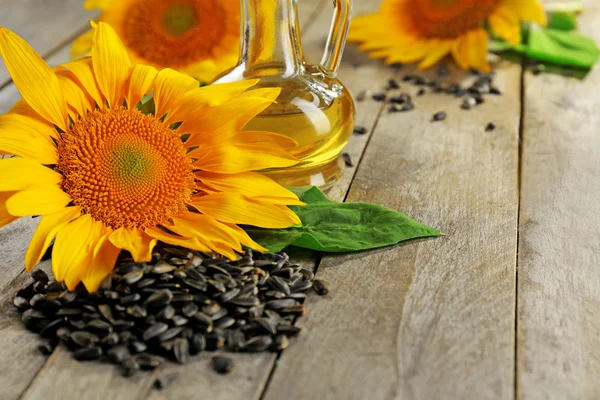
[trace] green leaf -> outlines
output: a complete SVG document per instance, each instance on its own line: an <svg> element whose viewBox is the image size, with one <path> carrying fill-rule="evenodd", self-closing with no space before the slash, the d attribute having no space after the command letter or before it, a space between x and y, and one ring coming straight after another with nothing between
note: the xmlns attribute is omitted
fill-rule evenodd
<svg viewBox="0 0 600 400"><path fill-rule="evenodd" d="M396 211L377 205L366 203L338 203L331 201L318 189L314 187L300 193L300 197L307 205L302 207L296 206L290 208L298 215L302 222L302 226L285 229L269 230L249 227L245 229L253 239L273 252L281 251L286 247L291 245L326 252L340 252L359 251L393 245L403 241L418 238L437 236L442 235L439 231L422 224Z"/></svg>
<svg viewBox="0 0 600 400"><path fill-rule="evenodd" d="M548 14L548 29L554 29L568 31L577 30L577 18L575 12L553 12Z"/></svg>
<svg viewBox="0 0 600 400"><path fill-rule="evenodd" d="M592 68L600 55L600 51L593 40L578 33L573 31L568 32L554 29L547 29L535 28L530 31L528 44L525 48L525 54L530 58L541 61L548 62L555 64L580 68Z"/></svg>

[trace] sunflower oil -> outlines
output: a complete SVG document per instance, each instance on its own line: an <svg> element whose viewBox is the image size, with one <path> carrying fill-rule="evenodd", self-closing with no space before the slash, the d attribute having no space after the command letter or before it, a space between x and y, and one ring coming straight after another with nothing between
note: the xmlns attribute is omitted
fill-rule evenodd
<svg viewBox="0 0 600 400"><path fill-rule="evenodd" d="M296 141L299 146L291 153L302 161L297 165L282 169L273 169L261 171L284 186L293 187L318 186L324 190L340 178L343 172L343 163L340 159L340 153L351 137L354 127L354 104L348 91L340 85L317 85L308 83L300 76L284 80L264 78L254 87L280 87L282 91L276 102L248 123L243 130L250 131L267 131L282 134Z"/></svg>

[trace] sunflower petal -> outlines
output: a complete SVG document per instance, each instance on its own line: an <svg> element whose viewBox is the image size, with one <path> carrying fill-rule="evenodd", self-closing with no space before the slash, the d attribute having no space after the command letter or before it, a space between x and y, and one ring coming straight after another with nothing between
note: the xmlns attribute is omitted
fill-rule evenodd
<svg viewBox="0 0 600 400"><path fill-rule="evenodd" d="M9 213L6 207L6 200L17 192L0 192L0 228L7 225L12 222L19 218L14 216Z"/></svg>
<svg viewBox="0 0 600 400"><path fill-rule="evenodd" d="M57 139L59 138L58 133L53 126L30 115L23 108L16 111L22 111L26 112L22 114L17 112L12 111L6 114L0 115L0 130L13 131L21 132L36 136L36 135L42 138L50 144L56 143L51 138Z"/></svg>
<svg viewBox="0 0 600 400"><path fill-rule="evenodd" d="M161 241L168 244L184 247L203 252L209 252L212 250L204 245L193 239L174 235L168 233L162 229L157 227L158 228L146 228L144 232L151 237Z"/></svg>
<svg viewBox="0 0 600 400"><path fill-rule="evenodd" d="M205 150L198 149L188 154L192 157L198 158L194 166L202 170L218 173L230 174L270 168L287 167L298 164L299 160L287 153L276 148L270 148L262 146L240 145L226 145Z"/></svg>
<svg viewBox="0 0 600 400"><path fill-rule="evenodd" d="M228 226L232 231L232 232L243 245L251 248L258 251L264 252L268 252L268 250L250 238L250 237L243 229L238 226L234 224L226 223L222 223Z"/></svg>
<svg viewBox="0 0 600 400"><path fill-rule="evenodd" d="M535 22L542 26L546 26L548 22L546 13L542 4L539 0L505 0L505 5L509 7L516 12L521 20L531 22Z"/></svg>
<svg viewBox="0 0 600 400"><path fill-rule="evenodd" d="M57 281L65 281L69 290L74 290L80 280L81 266L90 262L93 254L93 246L101 236L100 223L96 221L88 214L85 214L80 217L72 221L62 228L57 233L52 255L52 265L54 275Z"/></svg>
<svg viewBox="0 0 600 400"><path fill-rule="evenodd" d="M14 191L23 190L31 186L38 185L44 185L57 184L62 181L62 176L58 173L32 160L20 158L12 158L8 159L0 160L0 191Z"/></svg>
<svg viewBox="0 0 600 400"><path fill-rule="evenodd" d="M126 98L129 108L132 109L136 106L141 99L150 92L158 71L154 67L138 64L133 67L129 83L128 93Z"/></svg>
<svg viewBox="0 0 600 400"><path fill-rule="evenodd" d="M93 68L91 57L86 57L86 58L71 62L63 65L62 67L71 71L77 78L82 88L87 91L88 94L98 106L103 106L105 99L101 93L97 83ZM95 109L95 103L90 105Z"/></svg>
<svg viewBox="0 0 600 400"><path fill-rule="evenodd" d="M168 68L158 72L154 81L154 98L156 114L157 117L163 117L169 110L174 109L175 105L179 103L184 96L186 92L199 87L199 82L191 77ZM165 123L176 122L165 120Z"/></svg>
<svg viewBox="0 0 600 400"><path fill-rule="evenodd" d="M43 216L30 242L25 258L25 266L27 271L31 272L40 261L43 255L58 232L70 222L81 215L81 207L67 207L55 213Z"/></svg>
<svg viewBox="0 0 600 400"><path fill-rule="evenodd" d="M210 216L222 222L236 224L251 225L266 228L286 228L301 223L300 219L290 210L285 207L260 203L239 194L221 193L217 193L195 198L189 204L202 213Z"/></svg>
<svg viewBox="0 0 600 400"><path fill-rule="evenodd" d="M109 106L116 108L120 107L124 98L124 86L130 74L130 61L126 50L118 36L111 26L100 21L94 29L92 51L91 49L93 67L98 84L101 90L108 102Z"/></svg>
<svg viewBox="0 0 600 400"><path fill-rule="evenodd" d="M222 131L225 126L232 132L238 132L252 119L263 111L273 103L273 99L257 97L252 98L240 96L228 102L218 106L202 109L186 118L178 129L179 132L192 133L190 140L199 141L200 143L210 137L214 131ZM198 134L198 138L193 137Z"/></svg>
<svg viewBox="0 0 600 400"><path fill-rule="evenodd" d="M25 216L46 215L54 213L59 211L68 205L72 201L69 195L54 185L40 185L23 190L18 192L6 201L6 208L11 215L18 216Z"/></svg>
<svg viewBox="0 0 600 400"><path fill-rule="evenodd" d="M419 65L419 69L427 69L438 63L442 58L451 53L454 42L453 40L444 40L434 47L423 59Z"/></svg>
<svg viewBox="0 0 600 400"><path fill-rule="evenodd" d="M87 55L92 47L93 38L93 34L94 34L93 30L89 30L81 35L73 41L71 45L70 58L73 59L77 58L83 55Z"/></svg>
<svg viewBox="0 0 600 400"><path fill-rule="evenodd" d="M500 5L489 18L488 21L493 32L503 40L513 44L517 44L521 42L521 37L520 33L521 29L521 23L518 16L515 11L506 5Z"/></svg>
<svg viewBox="0 0 600 400"><path fill-rule="evenodd" d="M88 292L92 293L98 290L104 280L113 270L121 250L113 245L108 238L112 233L107 233L99 239L94 248L91 261L82 274L81 280L86 288Z"/></svg>
<svg viewBox="0 0 600 400"><path fill-rule="evenodd" d="M197 179L210 188L222 192L230 192L242 194L248 197L256 199L264 198L266 195L270 199L280 199L278 204L297 205L304 205L305 203L301 202L295 194L277 183L271 179L259 173L251 172L245 172L237 174L222 174L205 171L199 171L195 173Z"/></svg>
<svg viewBox="0 0 600 400"><path fill-rule="evenodd" d="M109 239L114 246L129 251L136 262L147 262L152 260L152 252L157 242L157 240L145 234L142 230L136 229L119 228L110 235Z"/></svg>
<svg viewBox="0 0 600 400"><path fill-rule="evenodd" d="M234 235L230 231L230 229L213 218L201 214L188 212L172 218L174 223L172 230L185 236L204 239L210 243L215 242L220 242L235 250L242 251L241 245ZM177 231L179 228L180 232Z"/></svg>
<svg viewBox="0 0 600 400"><path fill-rule="evenodd" d="M52 70L43 60L22 38L5 28L0 27L0 54L17 88L25 100L38 114L64 131L67 131L67 106L62 94L58 79Z"/></svg>
<svg viewBox="0 0 600 400"><path fill-rule="evenodd" d="M86 95L87 93L81 89L80 85L76 81L78 80L71 71L63 70L56 73L58 77L60 86L67 103L74 111L69 113L73 121L77 121L79 115L83 116L90 107L90 103Z"/></svg>
<svg viewBox="0 0 600 400"><path fill-rule="evenodd" d="M8 153L36 161L42 164L56 164L58 157L56 148L53 144L49 143L40 135L36 132L32 134L27 132L11 131L0 129L0 149Z"/></svg>

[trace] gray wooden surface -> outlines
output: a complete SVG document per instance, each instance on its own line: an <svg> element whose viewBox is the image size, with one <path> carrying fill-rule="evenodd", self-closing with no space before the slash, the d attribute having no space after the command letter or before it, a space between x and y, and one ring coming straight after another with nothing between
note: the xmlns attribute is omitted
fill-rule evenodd
<svg viewBox="0 0 600 400"><path fill-rule="evenodd" d="M58 348L48 359L36 352L37 337L23 329L10 301L14 291L29 279L21 263L36 220L23 218L0 231L0 399L197 399L437 399L600 399L600 205L600 140L598 134L600 119L599 75L596 70L584 81L549 75L535 76L510 63L499 63L495 82L505 95L491 98L474 112L459 110L460 102L448 96L430 94L416 98L417 109L410 113L389 114L384 104L368 100L357 103L357 124L368 129L367 135L354 135L346 150L356 163L328 194L335 201L369 201L397 209L443 231L447 236L359 254L324 256L309 252L293 252L292 258L316 269L318 276L331 282L332 293L324 298L312 297L306 302L310 313L297 322L308 329L283 354L235 355L236 369L227 377L218 376L208 366L209 354L201 355L185 366L166 365L162 370L125 380L109 365L75 362L66 350ZM68 42L84 29L91 14L84 13L80 0L0 0L0 24L21 33L52 66L68 60ZM388 79L411 73L411 66L399 71L372 60L349 45L339 74L354 96L368 89L376 92L386 86ZM311 61L319 60L330 19L330 0L302 0L300 4L305 52ZM586 11L581 20L581 28L600 42L600 5L594 0L585 0ZM20 97L0 65L0 113L5 112ZM178 384L159 392L151 387L157 375L172 371L179 372ZM355 0L355 14L376 10L379 1ZM449 81L467 81L472 78L451 68ZM438 111L448 111L448 120L431 124L431 116ZM490 120L499 124L494 132L483 131ZM416 88L404 84L400 92L416 93Z"/></svg>

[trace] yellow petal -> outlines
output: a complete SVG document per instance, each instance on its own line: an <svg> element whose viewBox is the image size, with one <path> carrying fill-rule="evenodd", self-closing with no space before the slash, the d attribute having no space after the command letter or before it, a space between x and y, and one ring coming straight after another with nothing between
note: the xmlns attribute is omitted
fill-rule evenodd
<svg viewBox="0 0 600 400"><path fill-rule="evenodd" d="M93 68L91 57L86 57L86 58L65 64L61 66L71 71L77 78L81 87L85 90L98 106L103 107L105 99L101 93L97 83ZM91 106L95 106L93 103Z"/></svg>
<svg viewBox="0 0 600 400"><path fill-rule="evenodd" d="M0 149L7 152L24 158L31 159L42 164L55 164L58 158L56 146L46 141L41 135L36 132L34 133L22 132L11 130L4 130L0 128Z"/></svg>
<svg viewBox="0 0 600 400"><path fill-rule="evenodd" d="M274 199L274 204L300 205L304 205L293 192L286 189L271 179L259 173L251 172L245 172L237 174L222 174L205 171L199 171L195 173L197 179L210 188L217 191L239 193L251 198L258 199L266 197Z"/></svg>
<svg viewBox="0 0 600 400"><path fill-rule="evenodd" d="M66 101L73 111L70 113L72 121L77 121L79 116L84 116L89 108L90 110L90 103L86 95L87 93L83 91L77 81L77 79L71 71L63 70L56 73L58 77L60 86Z"/></svg>
<svg viewBox="0 0 600 400"><path fill-rule="evenodd" d="M509 7L505 5L500 5L493 14L489 17L488 22L494 33L505 41L514 44L520 43L521 39L520 31L521 29L521 23L517 14Z"/></svg>
<svg viewBox="0 0 600 400"><path fill-rule="evenodd" d="M235 235L242 245L246 246L258 251L264 252L268 252L268 250L250 238L250 237L243 229L236 225L228 223L223 223L230 228L232 233Z"/></svg>
<svg viewBox="0 0 600 400"><path fill-rule="evenodd" d="M12 191L10 192L0 192L0 228L14 221L19 218L14 216L10 214L6 208L6 200L16 193Z"/></svg>
<svg viewBox="0 0 600 400"><path fill-rule="evenodd" d="M175 108L187 92L191 90L199 87L199 82L191 77L168 68L158 71L154 83L154 98L156 114L157 117L162 117L170 110ZM178 121L165 120L165 123L177 122Z"/></svg>
<svg viewBox="0 0 600 400"><path fill-rule="evenodd" d="M11 215L18 216L25 216L46 215L54 213L59 211L68 205L72 201L69 195L54 185L40 185L20 191L7 200L6 205L8 211Z"/></svg>
<svg viewBox="0 0 600 400"><path fill-rule="evenodd" d="M24 109L16 111L25 111L24 113L22 114L12 111L6 114L0 116L0 130L24 132L31 135L36 135L38 136L50 144L54 144L56 142L52 138L57 139L59 138L58 133L53 126L28 114L25 107L22 108Z"/></svg>
<svg viewBox="0 0 600 400"><path fill-rule="evenodd" d="M93 30L89 30L80 36L72 42L71 47L70 55L71 59L79 57L83 55L87 55L91 49L92 45L93 37Z"/></svg>
<svg viewBox="0 0 600 400"><path fill-rule="evenodd" d="M205 150L197 150L188 154L198 159L193 165L202 170L212 172L230 174L270 168L277 168L293 166L297 164L299 160L287 153L276 148L272 148L261 146L239 145L227 145Z"/></svg>
<svg viewBox="0 0 600 400"><path fill-rule="evenodd" d="M58 173L32 160L20 158L12 158L0 160L0 191L14 191L23 190L34 185L44 185L57 184L62 181L62 176Z"/></svg>
<svg viewBox="0 0 600 400"><path fill-rule="evenodd" d="M98 85L111 107L116 108L121 107L125 94L123 90L130 73L130 61L126 49L112 27L105 23L101 22L94 28L92 51L91 51L93 67Z"/></svg>
<svg viewBox="0 0 600 400"><path fill-rule="evenodd" d="M80 280L80 274L82 266L90 262L93 254L93 247L100 237L100 229L97 222L89 214L85 214L69 223L57 232L55 243L53 248L52 261L53 272L56 280L66 282L69 289L74 290Z"/></svg>
<svg viewBox="0 0 600 400"><path fill-rule="evenodd" d="M88 292L92 293L98 290L104 280L113 270L121 250L113 245L108 238L112 233L107 233L101 237L95 245L89 266L85 266L82 274L81 279Z"/></svg>
<svg viewBox="0 0 600 400"><path fill-rule="evenodd" d="M173 228L175 232L192 238L196 238L205 239L209 242L220 242L235 250L242 251L241 245L234 235L230 231L230 229L213 218L201 214L188 212L172 218L174 223Z"/></svg>
<svg viewBox="0 0 600 400"><path fill-rule="evenodd" d="M109 7L109 5L115 0L85 0L84 3L84 8L89 11L91 11L95 9L101 9L103 10Z"/></svg>
<svg viewBox="0 0 600 400"><path fill-rule="evenodd" d="M158 228L146 228L145 233L154 238L168 244L184 247L203 252L211 252L211 250L206 246L200 243L196 240L179 236L173 235L166 232L162 229L157 227Z"/></svg>
<svg viewBox="0 0 600 400"><path fill-rule="evenodd" d="M440 42L436 47L426 55L419 65L419 69L426 69L431 67L439 62L440 60L451 52L454 42L453 40L445 40Z"/></svg>
<svg viewBox="0 0 600 400"><path fill-rule="evenodd" d="M520 19L524 21L535 22L542 26L546 26L548 21L547 20L547 15L542 4L539 0L505 0L505 5L509 7L515 11L518 15Z"/></svg>
<svg viewBox="0 0 600 400"><path fill-rule="evenodd" d="M228 102L214 107L206 108L188 116L178 129L179 132L192 133L192 139L201 143L211 138L214 131L222 131L225 126L232 132L238 132L252 119L263 111L273 103L272 99L257 97L253 98L243 97L240 96Z"/></svg>
<svg viewBox="0 0 600 400"><path fill-rule="evenodd" d="M141 229L135 229L119 228L112 233L109 239L114 246L129 251L136 262L146 262L151 261L153 248L156 246L157 240L148 236Z"/></svg>
<svg viewBox="0 0 600 400"><path fill-rule="evenodd" d="M133 109L143 97L151 92L151 89L158 72L154 67L138 64L133 67L130 79L127 98L128 108Z"/></svg>
<svg viewBox="0 0 600 400"><path fill-rule="evenodd" d="M456 40L453 49L453 56L458 65L463 69L474 68L482 72L489 72L491 69L487 61L488 47L488 43L489 39L486 31L482 29L476 29L470 31Z"/></svg>
<svg viewBox="0 0 600 400"><path fill-rule="evenodd" d="M33 49L21 38L6 28L0 27L0 54L17 88L25 100L38 114L64 131L67 131L67 106L60 89L59 82L53 71Z"/></svg>
<svg viewBox="0 0 600 400"><path fill-rule="evenodd" d="M43 216L30 242L25 258L25 265L28 272L31 272L40 261L51 242L59 231L70 222L81 215L81 207L67 207L55 213Z"/></svg>
<svg viewBox="0 0 600 400"><path fill-rule="evenodd" d="M222 222L236 224L251 225L266 228L287 228L300 222L299 218L290 210L284 207L280 207L273 205L268 205L256 202L240 194L220 193L216 193L192 199L191 205L202 213L210 216Z"/></svg>

